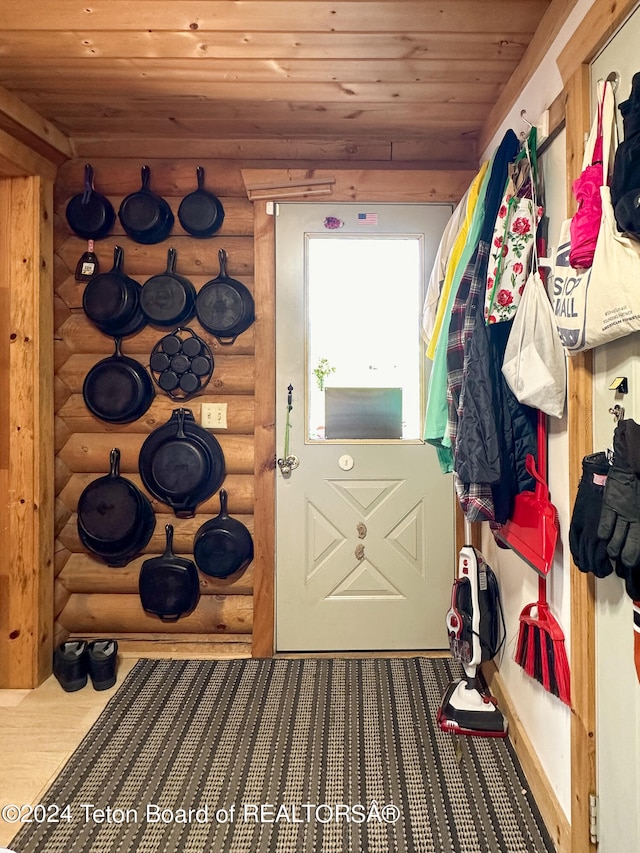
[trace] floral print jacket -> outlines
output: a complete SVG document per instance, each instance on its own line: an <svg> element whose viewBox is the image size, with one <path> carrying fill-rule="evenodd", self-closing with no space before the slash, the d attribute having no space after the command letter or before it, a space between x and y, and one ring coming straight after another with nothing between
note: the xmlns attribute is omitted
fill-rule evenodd
<svg viewBox="0 0 640 853"><path fill-rule="evenodd" d="M528 275L535 234L537 218L540 214L540 210L534 210L534 201L529 197L531 185L529 180L517 195L513 193L513 184L509 184L498 213L494 229L488 270L484 312L486 323L504 322L513 318L517 309Z"/></svg>

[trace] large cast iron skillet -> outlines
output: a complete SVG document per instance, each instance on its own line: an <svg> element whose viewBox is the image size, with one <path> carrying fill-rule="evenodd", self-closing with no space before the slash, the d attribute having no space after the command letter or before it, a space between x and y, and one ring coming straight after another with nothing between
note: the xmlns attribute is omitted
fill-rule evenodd
<svg viewBox="0 0 640 853"><path fill-rule="evenodd" d="M162 621L174 622L194 609L199 599L199 581L197 569L193 561L176 556L173 551L173 526L168 523L165 527L166 535L166 550L161 556L145 560L142 565L139 577L139 592L142 605L144 610L159 617Z"/></svg>
<svg viewBox="0 0 640 853"><path fill-rule="evenodd" d="M139 471L144 485L153 496L172 507L176 516L182 518L194 517L197 505L214 494L225 478L225 462L221 447L213 435L196 423L190 409L180 408L174 410L170 419L146 438L141 448L139 456Z"/></svg>
<svg viewBox="0 0 640 853"><path fill-rule="evenodd" d="M196 534L194 542L194 558L199 569L205 574L220 578L225 578L246 568L253 558L254 549L251 534L243 523L229 516L227 510L227 493L225 489L220 489L220 514L203 524Z"/></svg>

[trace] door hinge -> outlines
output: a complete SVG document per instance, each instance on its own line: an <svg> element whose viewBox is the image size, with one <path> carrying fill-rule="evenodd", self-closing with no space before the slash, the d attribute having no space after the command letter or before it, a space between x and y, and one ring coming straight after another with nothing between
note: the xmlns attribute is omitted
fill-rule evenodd
<svg viewBox="0 0 640 853"><path fill-rule="evenodd" d="M598 822L599 818L598 809L599 805L598 802L598 798L596 794L589 794L589 828L590 840L592 844L598 844L599 827Z"/></svg>

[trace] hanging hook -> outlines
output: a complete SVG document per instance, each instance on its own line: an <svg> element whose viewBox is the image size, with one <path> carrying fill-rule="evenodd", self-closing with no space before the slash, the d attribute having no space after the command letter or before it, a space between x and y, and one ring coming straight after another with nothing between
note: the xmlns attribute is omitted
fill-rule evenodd
<svg viewBox="0 0 640 853"><path fill-rule="evenodd" d="M613 415L616 423L623 419L625 414L625 408L617 404L614 406L609 408L609 413Z"/></svg>
<svg viewBox="0 0 640 853"><path fill-rule="evenodd" d="M611 85L614 93L616 93L620 80L620 74L616 71L611 71L604 80L607 82Z"/></svg>
<svg viewBox="0 0 640 853"><path fill-rule="evenodd" d="M526 109L522 109L520 113L520 116L523 121L528 125L531 130L535 126L527 119L526 114Z"/></svg>

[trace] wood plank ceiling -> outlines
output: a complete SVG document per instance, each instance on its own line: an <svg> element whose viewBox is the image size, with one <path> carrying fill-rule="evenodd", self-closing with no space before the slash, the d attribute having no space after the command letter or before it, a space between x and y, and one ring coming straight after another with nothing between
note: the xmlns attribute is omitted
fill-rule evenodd
<svg viewBox="0 0 640 853"><path fill-rule="evenodd" d="M268 158L304 140L318 140L341 149L345 159L414 161L471 162L475 156L475 143L486 119L548 10L550 0L219 0L7 0L0 0L0 85L70 138L78 156L90 153L99 142L117 141L140 145L144 140L207 140L241 157L261 143Z"/></svg>

